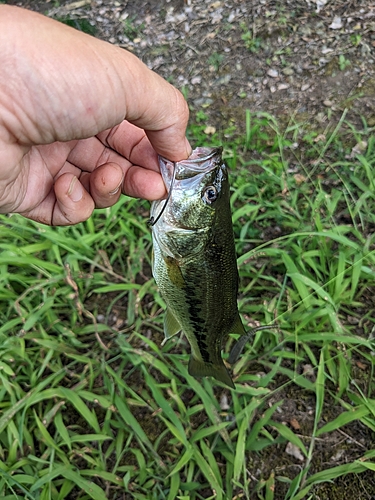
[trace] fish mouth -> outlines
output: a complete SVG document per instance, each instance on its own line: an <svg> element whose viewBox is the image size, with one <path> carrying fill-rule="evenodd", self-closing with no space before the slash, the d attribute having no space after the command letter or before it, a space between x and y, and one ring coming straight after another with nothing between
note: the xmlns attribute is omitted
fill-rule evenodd
<svg viewBox="0 0 375 500"><path fill-rule="evenodd" d="M207 147L198 147L192 153L188 159L177 162L173 162L159 155L159 161L160 171L165 185L168 192L168 197L164 200L158 200L153 203L151 209L151 217L148 222L150 226L154 226L159 221L169 202L174 189L175 181L181 181L191 179L196 176L200 176L205 174L218 167L222 164L222 147L211 148ZM188 231L196 228L183 227L179 228ZM163 204L162 208L159 210L161 204Z"/></svg>
<svg viewBox="0 0 375 500"><path fill-rule="evenodd" d="M223 150L222 146L214 148L200 147L199 147L195 149L187 160L183 160L176 163L183 163L188 161L190 165L190 163L197 163L204 162L212 158L217 155L221 155Z"/></svg>
<svg viewBox="0 0 375 500"><path fill-rule="evenodd" d="M223 149L221 146L216 148L200 147L196 148L192 153L189 158L177 162L173 162L159 155L159 164L162 177L168 191L169 190L173 179L180 180L191 178L198 174L204 174L216 167L219 162L221 163L221 157Z"/></svg>

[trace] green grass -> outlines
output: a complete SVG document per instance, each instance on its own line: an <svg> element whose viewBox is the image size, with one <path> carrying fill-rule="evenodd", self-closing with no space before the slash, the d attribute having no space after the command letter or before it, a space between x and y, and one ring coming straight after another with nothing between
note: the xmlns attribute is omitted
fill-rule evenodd
<svg viewBox="0 0 375 500"><path fill-rule="evenodd" d="M232 128L207 138L204 132L207 123L202 113L188 131L194 145L222 143L231 174L233 219L241 283L239 297L240 311L249 327L277 322L279 330L259 331L232 369L237 389L232 392L209 379L196 380L187 373L189 347L184 337L174 338L161 348L164 304L150 275L151 238L147 223L149 203L124 197L114 208L98 210L90 221L71 228L48 228L15 216L0 216L0 497L6 500L116 499L266 499L336 498L331 491L325 498L322 491L334 482L338 497L361 498L359 490L350 491L344 477L363 477L369 495L374 494L375 444L374 342L375 214L375 140L365 122L359 129L343 119L320 132L292 120L282 130L272 115L247 113L244 136ZM365 152L352 155L352 148L360 141L367 141ZM285 452L288 442L299 452L298 458ZM224 350L227 354L234 339L230 339Z"/></svg>

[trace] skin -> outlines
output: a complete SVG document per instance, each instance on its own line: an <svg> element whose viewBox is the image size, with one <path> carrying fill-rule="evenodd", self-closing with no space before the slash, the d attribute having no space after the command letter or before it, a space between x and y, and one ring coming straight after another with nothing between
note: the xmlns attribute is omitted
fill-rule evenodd
<svg viewBox="0 0 375 500"><path fill-rule="evenodd" d="M188 114L187 102L176 89L148 68L131 53L85 34L36 13L12 6L0 5L0 213L17 212L31 219L50 225L65 225L76 224L89 218L95 207L101 208L114 205L122 193L151 200L160 199L166 195L157 160L157 153L173 161L185 159L191 154L191 148L185 136Z"/></svg>

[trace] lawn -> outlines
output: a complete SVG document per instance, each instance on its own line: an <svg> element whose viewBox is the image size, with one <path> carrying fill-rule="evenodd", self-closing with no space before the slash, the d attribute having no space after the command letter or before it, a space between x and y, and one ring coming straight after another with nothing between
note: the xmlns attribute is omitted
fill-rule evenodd
<svg viewBox="0 0 375 500"><path fill-rule="evenodd" d="M124 499L196 500L201 499L239 499L368 498L375 494L375 389L373 375L375 364L375 179L375 139L365 121L355 125L347 121L345 111L338 122L327 122L322 130L312 130L310 125L292 119L282 125L271 115L246 113L245 134L240 134L234 125L208 136L204 111L193 118L188 135L194 146L222 144L230 171L232 211L240 277L239 310L248 328L277 322L278 330L258 331L232 369L237 390L230 390L209 378L195 380L186 372L190 349L185 336L177 336L162 347L164 303L152 278L150 262L152 245L148 222L149 202L124 197L113 208L98 210L89 221L69 228L49 228L14 215L0 218L0 496L3 500ZM230 338L222 350L226 358L235 339Z"/></svg>

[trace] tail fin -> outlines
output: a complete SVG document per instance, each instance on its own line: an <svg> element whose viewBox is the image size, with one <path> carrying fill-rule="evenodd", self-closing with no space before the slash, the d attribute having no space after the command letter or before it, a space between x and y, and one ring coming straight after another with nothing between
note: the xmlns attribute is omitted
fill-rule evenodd
<svg viewBox="0 0 375 500"><path fill-rule="evenodd" d="M223 362L222 364L217 365L205 363L202 361L198 360L192 356L189 361L188 370L189 374L195 377L211 376L233 389L235 389L235 386L229 373Z"/></svg>

